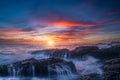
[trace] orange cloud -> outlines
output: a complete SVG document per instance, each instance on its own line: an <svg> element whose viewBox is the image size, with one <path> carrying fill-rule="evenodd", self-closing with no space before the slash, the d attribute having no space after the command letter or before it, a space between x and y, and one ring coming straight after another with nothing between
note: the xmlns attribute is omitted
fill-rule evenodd
<svg viewBox="0 0 120 80"><path fill-rule="evenodd" d="M28 36L30 37L26 39L22 38L15 39L11 37L12 38L8 38L0 39L0 43L5 43L9 44L7 43L12 44L37 44L48 45L48 41L50 41L50 40L54 42L54 45L64 45L62 44L66 45L70 44L68 45L75 44L82 44L87 42L91 42L89 40L85 40L83 37L83 36L93 33L92 31L87 31L89 32L85 31L87 32L82 31L84 32L64 32L61 34L53 34L55 33L51 34L53 33L49 34L44 34L37 36L39 35L33 36ZM41 38L44 37L45 37L45 39ZM28 37L27 35L26 37Z"/></svg>
<svg viewBox="0 0 120 80"><path fill-rule="evenodd" d="M77 22L65 21L56 21L52 23L52 24L56 26L67 27L80 26L85 27L89 27L96 26L96 24L92 23L87 23Z"/></svg>

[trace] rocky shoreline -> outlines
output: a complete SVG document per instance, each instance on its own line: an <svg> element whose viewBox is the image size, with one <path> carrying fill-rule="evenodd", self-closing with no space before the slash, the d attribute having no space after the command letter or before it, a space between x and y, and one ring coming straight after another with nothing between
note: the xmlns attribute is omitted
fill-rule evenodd
<svg viewBox="0 0 120 80"><path fill-rule="evenodd" d="M53 49L45 50L35 51L30 54L36 55L34 54L41 54L47 56L48 56L48 58L42 59L37 59L33 58L24 60L9 64L4 65L0 65L0 76L3 77L9 76L20 77L31 77L35 76L40 77L51 77L55 76L66 75L70 77L73 77L73 75L76 75L77 80L119 80L120 78L120 45L116 45L109 48L103 49L99 49L95 46L82 46L78 47L71 51L67 49ZM80 59L85 58L83 57L87 55L89 55L94 57L100 60L100 61L103 65L102 64L101 68L103 72L103 74L102 75L94 73L90 74L82 75L79 74L74 63L73 62L68 60L69 59Z"/></svg>

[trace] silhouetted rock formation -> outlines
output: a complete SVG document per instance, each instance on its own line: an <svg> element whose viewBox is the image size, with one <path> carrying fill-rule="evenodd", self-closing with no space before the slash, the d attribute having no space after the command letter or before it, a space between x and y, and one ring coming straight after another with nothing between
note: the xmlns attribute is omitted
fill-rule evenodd
<svg viewBox="0 0 120 80"><path fill-rule="evenodd" d="M103 61L115 58L120 58L120 45L115 45L117 46L113 46L109 48L97 50L90 53L88 54L94 57L102 60Z"/></svg>
<svg viewBox="0 0 120 80"><path fill-rule="evenodd" d="M70 51L67 49L55 49L41 50L35 51L31 53L33 58L35 55L35 60L34 58L21 61L18 61L18 62L6 65L0 65L0 76L21 76L27 76L32 77L30 76L45 77L53 77L55 75L66 75L66 74L71 76L72 75L77 72L74 64L71 62L63 60L64 59L68 59L73 60L78 58L78 61L81 58L85 59L84 58L84 56L88 55L96 58L103 63L104 63L103 67L102 67L104 75L104 80L119 80L120 78L120 45L115 45L113 46L108 48L102 49L98 49L98 47L96 46L81 46L74 49L75 50ZM92 73L88 74L87 73L84 75L80 75L77 77L81 80L102 80L103 78L101 76L102 72L101 74ZM39 58L36 58L37 57ZM43 58L40 58L41 57Z"/></svg>
<svg viewBox="0 0 120 80"><path fill-rule="evenodd" d="M99 49L98 48L97 46L79 46L81 47L77 47L75 50L71 51L71 57L73 58L77 57L81 57L87 55L92 52Z"/></svg>
<svg viewBox="0 0 120 80"><path fill-rule="evenodd" d="M58 71L56 71L58 67L59 70L59 68L63 70L63 72L67 74L68 72L66 71L71 71L68 73L76 73L76 69L73 63L72 62L68 62L61 59L55 58L44 59L38 60L32 58L32 59L25 60L17 62L12 64L6 65L1 65L0 68L0 76L36 76L41 77L41 76L43 77L44 76L57 75Z"/></svg>
<svg viewBox="0 0 120 80"><path fill-rule="evenodd" d="M41 50L35 51L31 53L33 54L45 54L43 55L48 57L49 58L55 57L58 58L81 58L87 55L89 55L99 59L103 61L108 60L114 58L119 58L120 56L120 45L115 45L109 48L102 49L98 49L98 47L96 46L82 46L78 47L71 51L70 51L67 49L55 49Z"/></svg>

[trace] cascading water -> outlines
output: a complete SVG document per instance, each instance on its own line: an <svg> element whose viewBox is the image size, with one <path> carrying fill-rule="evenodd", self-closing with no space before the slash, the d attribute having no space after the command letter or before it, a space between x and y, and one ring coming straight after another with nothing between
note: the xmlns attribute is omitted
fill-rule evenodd
<svg viewBox="0 0 120 80"><path fill-rule="evenodd" d="M8 69L9 75L15 77L16 75L16 70L14 66L12 65L11 64L9 68L8 66Z"/></svg>
<svg viewBox="0 0 120 80"><path fill-rule="evenodd" d="M15 67L12 67L13 73L13 77L17 76L16 75L16 71Z"/></svg>
<svg viewBox="0 0 120 80"><path fill-rule="evenodd" d="M59 58L66 59L70 57L70 56L69 52L65 51L61 52L57 51L48 51L50 52L46 51L42 51L38 52L36 54L32 54L31 58L32 57L33 58L40 59L53 58L54 57L55 58Z"/></svg>
<svg viewBox="0 0 120 80"><path fill-rule="evenodd" d="M23 67L19 68L18 66L16 76L20 76L20 75L22 68Z"/></svg>
<svg viewBox="0 0 120 80"><path fill-rule="evenodd" d="M69 57L68 53L67 52L56 54L58 53L55 53L51 52L48 56L50 57L48 58L53 57L61 58L65 59Z"/></svg>
<svg viewBox="0 0 120 80"><path fill-rule="evenodd" d="M64 54L64 58L67 58L68 57L66 51Z"/></svg>
<svg viewBox="0 0 120 80"><path fill-rule="evenodd" d="M22 68L18 67L16 68L12 65L11 64L9 68L8 66L8 70L9 76L16 77L21 75L21 72L23 68L21 67ZM35 66L33 64L31 67L31 74L34 78L35 74Z"/></svg>
<svg viewBox="0 0 120 80"><path fill-rule="evenodd" d="M52 70L56 72L57 76L57 80L62 80L60 79L64 80L68 80L76 78L74 76L74 75L71 70L69 66L60 64L61 65L55 65L55 67L53 68L49 66L48 69L49 73L48 74L49 78L51 76L50 71Z"/></svg>
<svg viewBox="0 0 120 80"><path fill-rule="evenodd" d="M32 65L32 75L34 78L35 74L35 67L36 66Z"/></svg>
<svg viewBox="0 0 120 80"><path fill-rule="evenodd" d="M93 57L89 56L85 57L85 59L83 58L84 59L78 58L80 59L76 58L73 59L69 57L72 55L66 51L62 52L58 51L57 53L57 51L55 52L53 51L48 53L44 52L41 52L37 54L33 54L32 53L31 58L36 58L37 60L41 59L54 58L59 58L66 61L70 61L74 63L77 70L77 73L79 74L75 75L73 74L71 69L70 66L64 64L64 65L60 63L58 64L54 63L56 64L50 65L52 64L48 65L48 75L47 74L47 73L45 74L49 77L45 77L48 78L50 80L62 80L60 79L67 80L79 80L75 78L83 79L85 78L81 78L85 76L83 75L95 74L93 73L101 75L102 73L101 66L102 66L99 62L98 64L99 60ZM34 64L34 60L32 61L31 59L30 64L31 65L27 64L24 65L24 63L20 64L17 63L17 67L16 64L10 65L8 67L9 76L14 78L17 77L17 78L20 77L29 76L35 79L36 76L39 77L37 71L35 70L39 69L38 70L40 69L36 67L39 66ZM45 71L47 72L47 70ZM28 66L25 66L26 65Z"/></svg>
<svg viewBox="0 0 120 80"><path fill-rule="evenodd" d="M12 76L12 72L11 67L8 67L8 70L9 76Z"/></svg>
<svg viewBox="0 0 120 80"><path fill-rule="evenodd" d="M73 78L74 76L72 72L71 71L70 67L69 67L66 65L61 65L63 70L65 70L67 74L67 76Z"/></svg>

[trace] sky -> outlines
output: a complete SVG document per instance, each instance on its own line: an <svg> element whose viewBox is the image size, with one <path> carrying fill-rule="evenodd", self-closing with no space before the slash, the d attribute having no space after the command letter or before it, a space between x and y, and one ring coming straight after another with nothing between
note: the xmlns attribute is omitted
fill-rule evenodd
<svg viewBox="0 0 120 80"><path fill-rule="evenodd" d="M120 42L120 1L118 0L0 0L0 44L30 44L51 45L67 45L67 46L71 45L88 44L93 44L111 42Z"/></svg>

